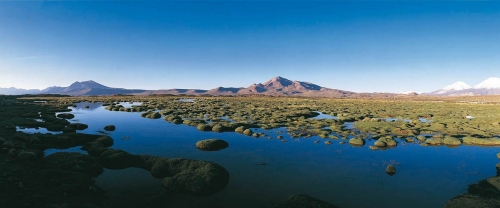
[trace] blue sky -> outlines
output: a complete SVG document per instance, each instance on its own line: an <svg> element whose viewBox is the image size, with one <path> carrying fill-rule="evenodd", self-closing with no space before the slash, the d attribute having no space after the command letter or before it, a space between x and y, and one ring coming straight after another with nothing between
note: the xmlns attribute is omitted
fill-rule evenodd
<svg viewBox="0 0 500 208"><path fill-rule="evenodd" d="M76 81L93 80L112 87L151 89L186 88L210 89L221 86L230 87L245 87L279 75L293 80L308 81L325 87L362 92L390 92L409 91L426 92L441 88L456 81L464 81L472 86L491 76L500 77L500 2L365 2L333 1L301 2L265 1L250 2L240 1L190 1L178 2L100 1L72 2L33 1L29 2L0 2L0 87L43 88L54 85L67 86Z"/></svg>

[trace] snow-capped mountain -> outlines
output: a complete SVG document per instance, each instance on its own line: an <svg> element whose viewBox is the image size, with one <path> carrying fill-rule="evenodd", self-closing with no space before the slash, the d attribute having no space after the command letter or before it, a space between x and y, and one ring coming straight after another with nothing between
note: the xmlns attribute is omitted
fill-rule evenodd
<svg viewBox="0 0 500 208"><path fill-rule="evenodd" d="M478 84L473 87L463 82L459 81L445 87L439 90L430 93L430 94L441 95L457 95L455 96L464 95L500 95L500 78L495 77L491 77Z"/></svg>
<svg viewBox="0 0 500 208"><path fill-rule="evenodd" d="M456 82L450 85L444 87L443 90L447 91L454 90L461 90L468 89L472 88L472 87L464 82L460 81L459 81L457 82Z"/></svg>
<svg viewBox="0 0 500 208"><path fill-rule="evenodd" d="M458 91L469 89L473 88L472 87L464 82L460 81L458 81L439 90L432 92L432 94L436 94L440 95L447 94Z"/></svg>
<svg viewBox="0 0 500 208"><path fill-rule="evenodd" d="M475 89L500 89L500 78L496 77L491 77L478 84L473 87Z"/></svg>

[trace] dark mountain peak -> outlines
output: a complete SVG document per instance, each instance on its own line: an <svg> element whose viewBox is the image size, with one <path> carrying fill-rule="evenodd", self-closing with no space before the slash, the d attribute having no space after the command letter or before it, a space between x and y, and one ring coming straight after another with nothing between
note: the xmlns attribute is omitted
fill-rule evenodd
<svg viewBox="0 0 500 208"><path fill-rule="evenodd" d="M70 85L67 89L68 90L82 89L95 88L102 88L106 89L110 87L108 87L103 85L96 82L92 80L88 80L90 81L85 81L81 82L77 81Z"/></svg>

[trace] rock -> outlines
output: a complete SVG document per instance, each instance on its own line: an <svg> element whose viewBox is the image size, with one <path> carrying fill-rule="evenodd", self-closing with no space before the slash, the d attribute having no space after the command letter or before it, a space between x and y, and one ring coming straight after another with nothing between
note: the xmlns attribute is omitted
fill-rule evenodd
<svg viewBox="0 0 500 208"><path fill-rule="evenodd" d="M339 208L339 207L333 204L317 199L307 195L301 194L296 194L291 196L283 203L278 205L272 206L270 207L275 208Z"/></svg>
<svg viewBox="0 0 500 208"><path fill-rule="evenodd" d="M349 144L356 146L363 146L365 144L365 140L361 138L357 137L353 138L349 140Z"/></svg>
<svg viewBox="0 0 500 208"><path fill-rule="evenodd" d="M252 135L254 138L258 138L260 135L256 133L252 133L254 134Z"/></svg>
<svg viewBox="0 0 500 208"><path fill-rule="evenodd" d="M386 173L391 176L392 176L396 174L396 169L394 165L390 164L391 165L388 165L386 169Z"/></svg>
<svg viewBox="0 0 500 208"><path fill-rule="evenodd" d="M196 145L197 148L201 150L210 151L215 151L224 149L228 147L228 143L226 141L218 139L205 139L207 140L202 140L197 142Z"/></svg>
<svg viewBox="0 0 500 208"><path fill-rule="evenodd" d="M500 163L497 163L496 166L496 175L499 176L500 176Z"/></svg>
<svg viewBox="0 0 500 208"><path fill-rule="evenodd" d="M325 141L326 146L327 145L331 145L332 143L332 142L328 140L329 141Z"/></svg>
<svg viewBox="0 0 500 208"><path fill-rule="evenodd" d="M496 153L498 154L496 155L499 160L500 158L500 153Z"/></svg>
<svg viewBox="0 0 500 208"><path fill-rule="evenodd" d="M113 131L117 128L113 125L106 125L104 128L104 130L109 131Z"/></svg>
<svg viewBox="0 0 500 208"><path fill-rule="evenodd" d="M372 150L379 150L379 147L375 146L370 146L368 147Z"/></svg>

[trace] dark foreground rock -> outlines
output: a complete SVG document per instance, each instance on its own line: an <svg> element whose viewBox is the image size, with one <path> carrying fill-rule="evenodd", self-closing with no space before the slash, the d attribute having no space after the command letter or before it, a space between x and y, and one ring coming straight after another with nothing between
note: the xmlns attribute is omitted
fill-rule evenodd
<svg viewBox="0 0 500 208"><path fill-rule="evenodd" d="M153 177L163 179L163 186L167 189L174 192L196 195L208 195L216 193L222 190L227 184L229 180L229 174L225 168L217 164L205 161L177 158L164 158L146 155L134 155L122 150L105 147L105 139L96 139L96 141L85 145L81 148L87 151L89 155L95 157L105 168L112 169L123 169L131 167L141 168L150 171Z"/></svg>
<svg viewBox="0 0 500 208"><path fill-rule="evenodd" d="M445 206L445 208L474 208L478 207L485 208L496 208L500 207L500 176L496 176L480 181L475 184L469 185L468 189L468 193L460 195L450 200Z"/></svg>
<svg viewBox="0 0 500 208"><path fill-rule="evenodd" d="M273 208L339 208L338 206L329 203L303 194L296 194L291 196L283 203L278 205L272 206L270 207Z"/></svg>
<svg viewBox="0 0 500 208"><path fill-rule="evenodd" d="M229 145L226 141L218 139L205 139L207 140L202 140L197 142L196 145L197 148L201 150L208 151L215 151L227 148Z"/></svg>
<svg viewBox="0 0 500 208"><path fill-rule="evenodd" d="M477 195L469 194L462 194L450 200L444 207L445 208L499 208L500 206L500 199L496 198L486 197L482 197Z"/></svg>

